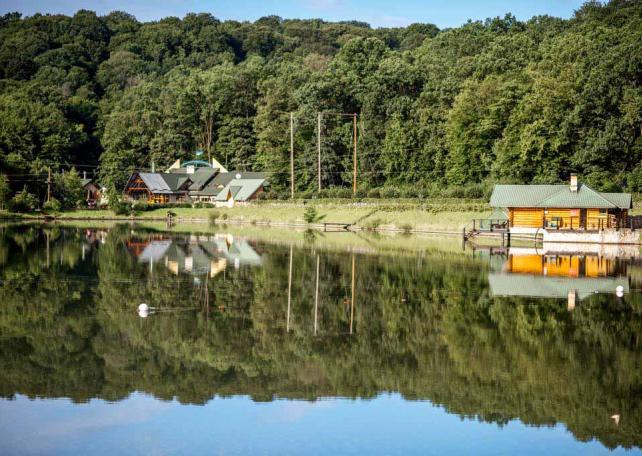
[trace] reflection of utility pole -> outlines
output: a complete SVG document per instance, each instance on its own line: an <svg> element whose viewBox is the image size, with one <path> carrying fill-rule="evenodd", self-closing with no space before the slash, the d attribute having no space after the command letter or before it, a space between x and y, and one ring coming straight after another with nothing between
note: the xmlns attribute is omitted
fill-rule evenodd
<svg viewBox="0 0 642 456"><path fill-rule="evenodd" d="M291 244L290 248L289 263L288 288L287 314L286 325L286 332L289 332L290 328L290 323L291 301L291 291L292 283L293 261L293 247Z"/></svg>
<svg viewBox="0 0 642 456"><path fill-rule="evenodd" d="M316 287L315 296L314 319L314 335L318 334L317 333L317 326L318 308L319 286L319 278L320 258L318 252L317 254L316 277Z"/></svg>
<svg viewBox="0 0 642 456"><path fill-rule="evenodd" d="M50 266L50 241L49 232L45 232L46 240L46 264L48 270Z"/></svg>
<svg viewBox="0 0 642 456"><path fill-rule="evenodd" d="M357 115L358 114L354 113L353 122L353 197L356 196L357 188Z"/></svg>
<svg viewBox="0 0 642 456"><path fill-rule="evenodd" d="M205 279L205 295L206 315L206 321L210 320L209 319L209 308L210 310L209 301L209 279L207 276Z"/></svg>
<svg viewBox="0 0 642 456"><path fill-rule="evenodd" d="M293 133L294 125L294 116L293 118L294 113L290 112L290 163L291 185L291 198L294 199L295 184L294 177L294 131Z"/></svg>
<svg viewBox="0 0 642 456"><path fill-rule="evenodd" d="M350 334L354 333L353 332L354 307L355 299L355 256L353 252L352 257L352 269L351 292L351 304L350 327Z"/></svg>

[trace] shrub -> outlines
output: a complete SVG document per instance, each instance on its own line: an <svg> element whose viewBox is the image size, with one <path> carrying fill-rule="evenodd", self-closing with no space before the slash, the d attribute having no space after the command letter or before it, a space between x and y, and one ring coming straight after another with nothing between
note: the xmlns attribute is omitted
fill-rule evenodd
<svg viewBox="0 0 642 456"><path fill-rule="evenodd" d="M57 199L52 197L51 199L43 204L43 210L47 211L48 212L59 212L62 208L62 204Z"/></svg>
<svg viewBox="0 0 642 456"><path fill-rule="evenodd" d="M352 198L353 194L351 189L343 188L338 188L334 189L334 197L339 198Z"/></svg>
<svg viewBox="0 0 642 456"><path fill-rule="evenodd" d="M381 197L384 198L397 198L400 196L399 191L396 187L385 187L381 189Z"/></svg>
<svg viewBox="0 0 642 456"><path fill-rule="evenodd" d="M368 198L380 198L381 196L381 190L378 188L375 188L368 190L367 195Z"/></svg>
<svg viewBox="0 0 642 456"><path fill-rule="evenodd" d="M150 205L147 202L143 201L136 201L131 205L131 209L134 211L141 212L147 211L150 209Z"/></svg>
<svg viewBox="0 0 642 456"><path fill-rule="evenodd" d="M115 202L111 204L111 208L117 216L118 215L130 215L132 211L131 205L123 201L117 200Z"/></svg>
<svg viewBox="0 0 642 456"><path fill-rule="evenodd" d="M38 200L36 196L32 194L27 191L26 187L24 187L23 190L14 196L11 201L11 207L14 211L19 212L29 212L33 211L38 208Z"/></svg>
<svg viewBox="0 0 642 456"><path fill-rule="evenodd" d="M299 198L304 199L312 199L316 194L314 191L310 190L304 190L306 191L299 192L297 195Z"/></svg>
<svg viewBox="0 0 642 456"><path fill-rule="evenodd" d="M409 233L412 231L413 227L412 225L408 223L403 223L405 224L401 224L399 227L405 234Z"/></svg>
<svg viewBox="0 0 642 456"><path fill-rule="evenodd" d="M304 221L309 224L316 223L322 220L325 216L326 215L320 215L314 206L306 206L306 208L304 211Z"/></svg>
<svg viewBox="0 0 642 456"><path fill-rule="evenodd" d="M228 214L225 212L223 212L220 218L222 220L227 220L228 218Z"/></svg>

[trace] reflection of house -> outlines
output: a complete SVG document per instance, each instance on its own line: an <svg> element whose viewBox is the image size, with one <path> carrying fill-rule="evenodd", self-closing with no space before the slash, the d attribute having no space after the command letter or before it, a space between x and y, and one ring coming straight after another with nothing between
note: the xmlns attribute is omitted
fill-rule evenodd
<svg viewBox="0 0 642 456"><path fill-rule="evenodd" d="M521 275L501 273L489 273L488 277L491 294L495 296L511 296L545 298L568 298L570 293L574 293L580 300L596 293L606 293L615 294L620 285L624 294L629 292L629 285L627 277L598 277L594 278L586 277L579 278L567 277L553 277L529 275Z"/></svg>
<svg viewBox="0 0 642 456"><path fill-rule="evenodd" d="M495 185L490 201L491 207L504 210L509 222L509 228L511 233L529 233L559 231L593 231L625 227L628 211L632 206L631 194L625 193L610 193L598 192L583 184L579 184L576 176L572 174L570 185Z"/></svg>
<svg viewBox="0 0 642 456"><path fill-rule="evenodd" d="M230 262L237 268L243 265L261 265L262 259L246 240L237 240L230 236L201 236L184 239L157 239L145 241L132 241L128 243L130 249L137 257L139 262L150 264L150 271L157 264L162 264L172 273L176 275L187 273L194 275L207 275L213 277L222 272Z"/></svg>
<svg viewBox="0 0 642 456"><path fill-rule="evenodd" d="M589 255L534 255L509 255L505 268L507 272L518 274L529 274L549 276L574 277L603 277L615 275L617 263L615 259Z"/></svg>
<svg viewBox="0 0 642 456"><path fill-rule="evenodd" d="M569 309L575 306L575 299L582 299L594 293L616 293L620 286L620 293L628 292L629 286L624 263L617 258L584 253L564 254L549 253L544 255L532 252L536 249L519 248L510 250L507 260L501 265L501 272L491 272L488 278L492 296L513 296L551 298L569 298Z"/></svg>
<svg viewBox="0 0 642 456"><path fill-rule="evenodd" d="M131 201L141 200L151 203L170 203L184 201L196 201L216 203L218 205L232 206L235 202L243 202L256 199L263 190L266 184L266 176L262 173L243 172L237 171L229 172L219 163L214 160L212 164L201 161L193 161L182 164L179 160L163 173L133 173L128 182L124 191L125 198Z"/></svg>

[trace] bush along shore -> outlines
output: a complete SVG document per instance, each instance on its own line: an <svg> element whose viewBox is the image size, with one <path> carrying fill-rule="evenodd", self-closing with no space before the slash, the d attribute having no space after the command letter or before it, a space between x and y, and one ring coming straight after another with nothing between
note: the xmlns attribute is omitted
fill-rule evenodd
<svg viewBox="0 0 642 456"><path fill-rule="evenodd" d="M436 200L398 199L391 200L375 199L351 200L347 199L272 201L259 201L230 208L219 208L203 203L190 204L158 205L137 204L111 209L106 209L32 212L27 214L3 213L6 218L73 220L145 220L166 221L171 213L172 222L203 222L219 224L242 224L266 226L338 230L347 229L359 231L433 232L459 234L473 219L487 217L490 213L490 208L485 200L444 198Z"/></svg>

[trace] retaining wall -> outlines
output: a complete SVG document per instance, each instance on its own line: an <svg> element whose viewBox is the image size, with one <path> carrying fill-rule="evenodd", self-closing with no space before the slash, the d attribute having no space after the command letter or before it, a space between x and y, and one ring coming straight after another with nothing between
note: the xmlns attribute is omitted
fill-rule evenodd
<svg viewBox="0 0 642 456"><path fill-rule="evenodd" d="M543 241L554 243L584 243L607 244L641 244L640 237L641 232L636 230L624 229L619 230L609 229L610 230L592 231L573 231L543 230Z"/></svg>

